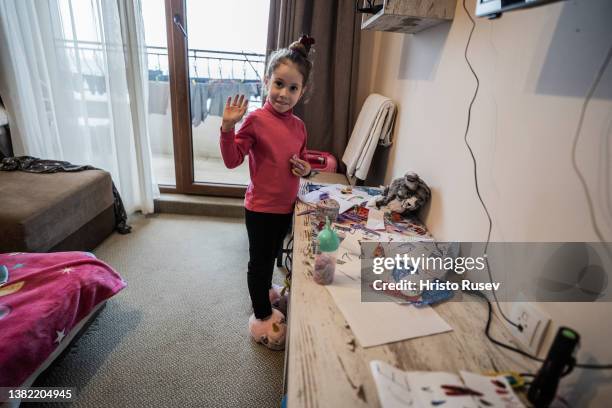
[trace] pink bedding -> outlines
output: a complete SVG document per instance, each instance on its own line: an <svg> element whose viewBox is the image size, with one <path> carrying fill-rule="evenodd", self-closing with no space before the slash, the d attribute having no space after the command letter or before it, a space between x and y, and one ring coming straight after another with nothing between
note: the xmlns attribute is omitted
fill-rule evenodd
<svg viewBox="0 0 612 408"><path fill-rule="evenodd" d="M59 252L39 254L22 253L0 254L0 387L19 386L34 372L61 343L69 332L100 303L111 297L124 288L126 284L116 271L90 253L80 252Z"/></svg>

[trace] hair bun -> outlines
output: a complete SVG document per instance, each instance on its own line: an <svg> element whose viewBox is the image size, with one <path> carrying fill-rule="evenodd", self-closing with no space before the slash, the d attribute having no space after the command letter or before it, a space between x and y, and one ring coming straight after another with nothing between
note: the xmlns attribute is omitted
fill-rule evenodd
<svg viewBox="0 0 612 408"><path fill-rule="evenodd" d="M310 51L311 47L315 42L314 38L310 37L307 35L302 35L299 40L292 43L289 47L290 50L297 52L303 56L304 58L308 58L308 55Z"/></svg>

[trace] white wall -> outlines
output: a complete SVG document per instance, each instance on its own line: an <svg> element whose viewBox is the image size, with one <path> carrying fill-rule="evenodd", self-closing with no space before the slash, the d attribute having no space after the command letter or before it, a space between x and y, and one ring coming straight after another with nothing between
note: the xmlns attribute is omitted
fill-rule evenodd
<svg viewBox="0 0 612 408"><path fill-rule="evenodd" d="M498 20L478 19L468 54L480 79L480 89L474 105L469 139L477 158L480 189L494 221L492 240L497 241L596 241L583 188L572 166L571 155L572 141L585 95L612 42L612 2L608 0L582 0L557 3L538 8L508 13ZM459 0L454 21L414 35L363 31L360 60L359 107L369 93L376 92L392 98L399 106L393 147L377 151L368 183L387 183L409 170L417 172L432 188L432 200L424 221L439 240L485 241L488 223L475 193L471 158L463 141L469 103L476 84L463 56L471 25ZM577 150L578 165L584 174L595 205L596 217L606 239L612 242L612 67L608 67L588 108ZM612 304L549 304L539 305L551 314L555 323L571 326L584 335L579 360L598 359L600 363L612 362L612 349L608 346L612 333ZM588 372L579 370L562 384L579 384L569 396L573 407L612 400L612 372ZM473 16L475 0L467 0L467 8Z"/></svg>

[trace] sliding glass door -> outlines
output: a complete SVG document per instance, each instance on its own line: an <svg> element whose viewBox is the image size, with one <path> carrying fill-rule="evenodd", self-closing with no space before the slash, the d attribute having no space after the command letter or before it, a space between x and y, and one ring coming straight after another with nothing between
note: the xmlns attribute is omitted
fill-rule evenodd
<svg viewBox="0 0 612 408"><path fill-rule="evenodd" d="M227 97L240 93L249 97L251 110L261 106L261 87L264 68L269 0L234 0L222 2L205 2L197 0L185 0L187 15L187 33L190 92L190 98L194 171L194 180L198 183L217 183L222 182L234 185L246 185L249 181L248 163L246 161L236 169L228 170L223 163L219 147L219 130L221 125L223 110Z"/></svg>
<svg viewBox="0 0 612 408"><path fill-rule="evenodd" d="M141 4L144 23L148 66L148 115L152 157L155 179L160 186L175 186L176 184L172 119L172 108L170 98L168 47L166 31L166 15L165 0L147 0Z"/></svg>
<svg viewBox="0 0 612 408"><path fill-rule="evenodd" d="M143 10L145 27L158 32L147 37L150 79L150 117L152 144L156 177L163 192L173 192L241 197L249 180L247 161L236 169L228 170L222 160L219 145L219 132L224 104L229 94L242 93L249 97L251 110L261 106L263 77L269 6L269 0L230 0L222 2L213 2L193 0L146 0L142 8L157 7L157 12ZM161 1L165 1L166 49L160 38L159 9ZM165 89L169 89L167 110L162 114L164 103Z"/></svg>

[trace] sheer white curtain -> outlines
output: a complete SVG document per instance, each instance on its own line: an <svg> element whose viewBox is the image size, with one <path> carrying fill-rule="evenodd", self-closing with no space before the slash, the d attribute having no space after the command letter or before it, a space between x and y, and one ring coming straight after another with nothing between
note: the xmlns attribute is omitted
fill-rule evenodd
<svg viewBox="0 0 612 408"><path fill-rule="evenodd" d="M153 199L158 190L153 178L146 106L148 89L145 85L148 77L140 0L0 0L0 89L11 118L11 129L15 154L70 161L76 164L90 164L110 172L123 200L128 213L138 210L147 213L153 212Z"/></svg>

